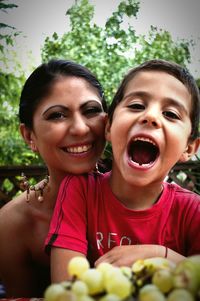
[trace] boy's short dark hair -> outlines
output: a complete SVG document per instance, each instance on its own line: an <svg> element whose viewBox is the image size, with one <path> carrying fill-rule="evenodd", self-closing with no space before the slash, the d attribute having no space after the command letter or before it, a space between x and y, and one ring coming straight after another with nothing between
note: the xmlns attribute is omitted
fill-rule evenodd
<svg viewBox="0 0 200 301"><path fill-rule="evenodd" d="M162 71L167 73L173 76L183 83L187 88L190 94L191 94L192 104L191 116L190 116L192 127L192 131L190 137L191 140L194 140L199 137L199 133L200 111L200 96L199 89L194 78L187 69L173 62L157 59L147 61L140 65L130 70L124 78L119 87L114 97L109 109L109 119L112 124L113 113L116 107L122 100L124 96L124 92L127 85L139 72L144 71Z"/></svg>

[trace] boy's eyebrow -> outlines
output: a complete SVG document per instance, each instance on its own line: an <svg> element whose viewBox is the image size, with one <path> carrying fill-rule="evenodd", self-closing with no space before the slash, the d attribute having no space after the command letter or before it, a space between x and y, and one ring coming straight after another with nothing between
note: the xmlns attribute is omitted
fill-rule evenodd
<svg viewBox="0 0 200 301"><path fill-rule="evenodd" d="M140 96L143 97L151 95L150 94L144 91L134 91L136 92L131 92L123 97L123 100L126 100L127 98Z"/></svg>
<svg viewBox="0 0 200 301"><path fill-rule="evenodd" d="M188 114L188 110L187 109L184 105L184 104L181 103L177 100L172 99L174 98L166 98L166 100L167 100L169 105L173 105L177 107L182 111L183 111L187 114Z"/></svg>
<svg viewBox="0 0 200 301"><path fill-rule="evenodd" d="M188 111L184 105L185 104L180 103L179 101L169 97L165 97L167 98L164 98L167 102L169 105L173 105L177 107L181 110L185 112L187 115ZM136 92L131 92L128 94L124 96L123 100L126 100L130 98L131 97L145 97L143 98L152 96L150 94L150 93L143 91L134 91Z"/></svg>

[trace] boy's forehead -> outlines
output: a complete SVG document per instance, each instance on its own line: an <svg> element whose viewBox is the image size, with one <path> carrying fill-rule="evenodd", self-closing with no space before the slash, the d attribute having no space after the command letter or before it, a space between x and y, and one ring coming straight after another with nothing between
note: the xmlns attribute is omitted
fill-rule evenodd
<svg viewBox="0 0 200 301"><path fill-rule="evenodd" d="M154 70L148 71L140 71L136 74L128 81L126 86L124 90L123 101L130 94L134 95L136 93L149 95L157 97L167 98L177 100L183 102L191 110L192 103L192 99L191 94L187 86L182 83L179 79L165 71Z"/></svg>
<svg viewBox="0 0 200 301"><path fill-rule="evenodd" d="M124 93L125 92L129 89L134 87L139 88L145 89L146 86L146 88L153 87L152 84L154 84L154 86L158 86L162 83L166 83L167 84L173 89L185 90L189 95L190 93L188 89L188 88L185 84L172 74L169 73L165 71L159 70L141 70L136 73L128 80L124 89Z"/></svg>

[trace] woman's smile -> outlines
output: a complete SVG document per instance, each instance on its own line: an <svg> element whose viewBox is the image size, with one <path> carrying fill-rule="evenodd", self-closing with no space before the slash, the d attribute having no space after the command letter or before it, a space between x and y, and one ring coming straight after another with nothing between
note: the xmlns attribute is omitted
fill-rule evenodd
<svg viewBox="0 0 200 301"><path fill-rule="evenodd" d="M83 173L93 169L104 148L105 144L104 130L105 128L105 118L106 114L103 110L101 100L95 88L87 83L84 79L73 77L67 77L61 79L54 84L50 95L45 98L38 107L34 119L35 128L32 137L41 155L48 164L49 168L56 169L63 169L63 173Z"/></svg>

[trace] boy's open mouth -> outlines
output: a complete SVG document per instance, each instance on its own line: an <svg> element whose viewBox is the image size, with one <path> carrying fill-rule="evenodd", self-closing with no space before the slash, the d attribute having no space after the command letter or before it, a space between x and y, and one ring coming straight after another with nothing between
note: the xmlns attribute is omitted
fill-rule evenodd
<svg viewBox="0 0 200 301"><path fill-rule="evenodd" d="M130 142L128 150L128 154L131 159L134 163L136 163L141 166L144 165L151 165L157 158L159 154L159 149L157 145L151 140L149 138L137 137Z"/></svg>

